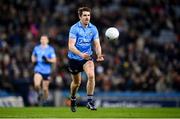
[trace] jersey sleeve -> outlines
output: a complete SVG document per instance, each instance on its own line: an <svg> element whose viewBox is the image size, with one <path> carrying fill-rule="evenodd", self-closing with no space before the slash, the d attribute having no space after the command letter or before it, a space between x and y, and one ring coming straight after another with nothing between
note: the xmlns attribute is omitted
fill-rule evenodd
<svg viewBox="0 0 180 119"><path fill-rule="evenodd" d="M69 33L69 38L76 39L77 38L76 33L77 35L77 29L74 28L76 27L71 27Z"/></svg>
<svg viewBox="0 0 180 119"><path fill-rule="evenodd" d="M49 55L48 53L48 58L55 58L56 56L54 48L51 48Z"/></svg>
<svg viewBox="0 0 180 119"><path fill-rule="evenodd" d="M99 33L96 27L93 28L94 35L93 36L93 40L98 39L99 39Z"/></svg>
<svg viewBox="0 0 180 119"><path fill-rule="evenodd" d="M32 55L36 57L37 55L36 50L36 46L33 50Z"/></svg>

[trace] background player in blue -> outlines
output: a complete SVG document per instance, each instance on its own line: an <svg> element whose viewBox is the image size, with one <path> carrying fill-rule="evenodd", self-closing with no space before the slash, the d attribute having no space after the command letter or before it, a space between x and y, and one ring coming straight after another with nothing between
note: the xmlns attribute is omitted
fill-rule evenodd
<svg viewBox="0 0 180 119"><path fill-rule="evenodd" d="M98 31L96 27L92 24L90 22L91 9L87 7L82 7L78 9L78 13L80 21L75 24L70 28L69 35L68 45L69 51L68 50L69 66L69 71L71 72L72 80L70 88L71 98L71 110L72 112L76 112L76 93L80 85L81 81L81 72L84 71L87 75L88 79L87 84L87 94L88 100L87 105L88 109L95 110L96 110L96 108L94 104L94 99L93 99L95 84L95 80L94 63L92 57L91 57L93 53L92 50L92 43L94 44L94 48L97 56L97 61L102 61L104 60L103 56L101 52L101 48Z"/></svg>
<svg viewBox="0 0 180 119"><path fill-rule="evenodd" d="M50 76L52 69L52 63L56 63L56 55L53 47L48 44L49 42L48 36L46 35L42 35L40 39L40 44L36 46L35 47L32 53L31 59L34 64L35 64L34 71L34 86L37 92L38 92L38 96L40 103L40 104L46 101L48 97L49 90ZM42 86L41 84L42 82Z"/></svg>

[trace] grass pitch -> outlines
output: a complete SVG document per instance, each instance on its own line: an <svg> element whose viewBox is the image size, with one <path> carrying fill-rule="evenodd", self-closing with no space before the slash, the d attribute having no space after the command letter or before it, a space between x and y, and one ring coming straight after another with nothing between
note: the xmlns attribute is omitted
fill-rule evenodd
<svg viewBox="0 0 180 119"><path fill-rule="evenodd" d="M27 107L23 108L0 108L0 118L35 118L77 118L75 119L82 118L112 118L110 119L115 118L180 118L180 108L98 108L98 110L96 111L91 111L84 107L78 107L76 112L75 113L70 111L69 107Z"/></svg>

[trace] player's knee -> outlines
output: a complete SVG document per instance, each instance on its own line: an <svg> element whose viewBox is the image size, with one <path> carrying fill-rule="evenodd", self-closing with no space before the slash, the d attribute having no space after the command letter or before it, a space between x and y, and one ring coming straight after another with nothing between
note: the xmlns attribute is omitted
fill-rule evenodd
<svg viewBox="0 0 180 119"><path fill-rule="evenodd" d="M79 82L75 85L78 87L79 87L81 83Z"/></svg>
<svg viewBox="0 0 180 119"><path fill-rule="evenodd" d="M73 85L77 87L79 87L81 83L82 82L73 82Z"/></svg>
<svg viewBox="0 0 180 119"><path fill-rule="evenodd" d="M40 89L40 85L36 85L34 86L35 90L39 90Z"/></svg>
<svg viewBox="0 0 180 119"><path fill-rule="evenodd" d="M77 86L77 87L81 87L80 86L81 83L78 83Z"/></svg>
<svg viewBox="0 0 180 119"><path fill-rule="evenodd" d="M90 80L94 80L94 74L93 73L89 73L88 76L89 81Z"/></svg>

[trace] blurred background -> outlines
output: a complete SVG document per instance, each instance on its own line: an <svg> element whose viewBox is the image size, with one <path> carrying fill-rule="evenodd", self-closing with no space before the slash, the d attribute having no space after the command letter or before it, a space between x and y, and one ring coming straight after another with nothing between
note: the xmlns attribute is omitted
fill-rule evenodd
<svg viewBox="0 0 180 119"><path fill-rule="evenodd" d="M37 95L33 87L33 65L30 58L34 46L39 43L39 37L41 33L45 32L49 33L51 45L55 48L58 60L53 72L52 79L50 87L49 106L67 106L70 104L69 99L69 88L71 80L70 74L67 71L67 46L68 34L70 26L77 22L78 18L77 13L77 8L81 6L87 6L92 8L91 22L96 25L99 31L103 53L105 54L105 61L102 63L96 63L96 87L95 91L96 101L96 105L102 107L180 107L180 0L90 0L30 0L1 0L0 3L0 107L10 107L37 106ZM107 28L113 26L119 29L120 34L119 39L115 41L109 41L104 37L104 33ZM79 105L84 105L86 100L86 84L87 78L83 72L83 78L81 86L79 90Z"/></svg>

